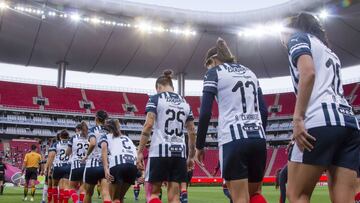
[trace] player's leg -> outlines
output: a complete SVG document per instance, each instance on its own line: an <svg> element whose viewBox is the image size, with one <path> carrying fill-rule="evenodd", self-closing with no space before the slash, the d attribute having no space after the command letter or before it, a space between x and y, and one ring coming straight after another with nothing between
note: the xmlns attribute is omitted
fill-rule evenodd
<svg viewBox="0 0 360 203"><path fill-rule="evenodd" d="M54 190L52 177L50 174L48 177L48 192L47 197L48 203L51 203L52 202Z"/></svg>
<svg viewBox="0 0 360 203"><path fill-rule="evenodd" d="M250 151L252 146L251 144L251 140L247 139L242 140L236 140L225 144L219 147L219 154L220 166L222 173L222 177L226 180L226 184L230 192L233 203L249 203L250 197L249 199L248 176L248 161L248 155Z"/></svg>
<svg viewBox="0 0 360 203"><path fill-rule="evenodd" d="M249 203L250 197L249 199L248 181L247 179L240 179L238 180L234 180L226 181L228 188L229 188L233 203Z"/></svg>
<svg viewBox="0 0 360 203"><path fill-rule="evenodd" d="M108 181L104 178L103 179L102 178L100 182L101 188L101 195L104 203L111 203L111 200L109 190L109 185Z"/></svg>
<svg viewBox="0 0 360 203"><path fill-rule="evenodd" d="M137 202L139 196L140 190L140 184L139 186L138 182L136 182L133 188L134 198Z"/></svg>
<svg viewBox="0 0 360 203"><path fill-rule="evenodd" d="M3 195L4 185L4 181L2 180L0 180L0 195Z"/></svg>
<svg viewBox="0 0 360 203"><path fill-rule="evenodd" d="M25 177L24 192L24 196L23 200L26 201L27 201L28 189L29 184L30 180L30 175L31 175L28 169L26 169L25 173Z"/></svg>
<svg viewBox="0 0 360 203"><path fill-rule="evenodd" d="M325 167L293 162L290 161L288 164L288 180L287 197L291 203L306 203L310 202L310 199L317 182L325 169Z"/></svg>
<svg viewBox="0 0 360 203"><path fill-rule="evenodd" d="M179 202L180 196L180 184L177 182L168 182L167 192L168 202L171 203L179 203L180 201Z"/></svg>
<svg viewBox="0 0 360 203"><path fill-rule="evenodd" d="M261 193L262 185L262 181L265 173L266 161L267 154L266 147L266 140L264 139L254 139L250 141L249 140L248 144L250 149L249 154L257 158L255 159L248 159L248 184L250 200L250 203L266 203L266 201L264 197L263 197Z"/></svg>
<svg viewBox="0 0 360 203"><path fill-rule="evenodd" d="M355 199L355 203L360 203L360 179L359 175L360 171L358 173L357 183L356 192Z"/></svg>
<svg viewBox="0 0 360 203"><path fill-rule="evenodd" d="M35 181L36 181L38 177L37 170L38 169L34 170L32 174L30 184L31 182L31 197L30 201L34 201L34 197L36 189L35 185Z"/></svg>
<svg viewBox="0 0 360 203"><path fill-rule="evenodd" d="M69 195L74 203L77 203L79 199L79 195L77 194L77 190L76 190L79 184L79 182L78 181L74 181L70 180L69 185L70 186L69 189L70 187L69 191Z"/></svg>
<svg viewBox="0 0 360 203"><path fill-rule="evenodd" d="M52 181L53 185L53 190L52 188L53 193L53 197L54 203L58 203L59 201L59 187L58 189L59 181L61 180L57 179L54 178Z"/></svg>
<svg viewBox="0 0 360 203"><path fill-rule="evenodd" d="M94 191L95 185L96 184L91 184L85 183L84 186L86 192L85 193L84 201L82 202L87 203L91 203L91 199Z"/></svg>
<svg viewBox="0 0 360 203"><path fill-rule="evenodd" d="M356 188L356 171L341 167L336 167L332 166L329 170L330 177L328 182L329 184L329 189L331 200L334 203L353 203L354 201L355 192Z"/></svg>
<svg viewBox="0 0 360 203"><path fill-rule="evenodd" d="M226 181L223 181L222 187L224 195L230 200L230 203L232 203L231 195L229 190L226 184Z"/></svg>
<svg viewBox="0 0 360 203"><path fill-rule="evenodd" d="M45 203L46 201L48 190L49 186L48 188L48 178L46 175L45 180L45 182L43 187L42 196L42 203Z"/></svg>
<svg viewBox="0 0 360 203"><path fill-rule="evenodd" d="M98 196L98 199L101 199L101 183L100 180L97 184L96 188Z"/></svg>
<svg viewBox="0 0 360 203"><path fill-rule="evenodd" d="M356 182L357 174L359 166L359 161L360 139L359 132L349 128L339 127L333 131L338 131L339 137L339 142L342 140L341 146L337 150L334 157L332 164L328 171L329 175L329 183L330 195L332 202L337 203L343 202L345 203L350 202L354 202L354 197L356 193L356 189L357 185Z"/></svg>
<svg viewBox="0 0 360 203"><path fill-rule="evenodd" d="M85 184L81 182L80 184L79 193L79 203L81 203L85 200L84 199L86 192L85 188Z"/></svg>
<svg viewBox="0 0 360 203"><path fill-rule="evenodd" d="M161 203L161 201L159 197L160 192L162 184L162 182L153 182L148 184L151 184L151 194L148 202L151 203Z"/></svg>
<svg viewBox="0 0 360 203"><path fill-rule="evenodd" d="M81 181L83 178L84 168L78 168L76 169L71 169L71 170L69 178L69 196L72 200L75 203L77 203L79 200L79 196L77 192L77 189L80 184L81 186Z"/></svg>
<svg viewBox="0 0 360 203"><path fill-rule="evenodd" d="M181 190L180 195L180 202L183 203L187 203L188 201L187 186L187 182L182 182L180 186L180 192Z"/></svg>

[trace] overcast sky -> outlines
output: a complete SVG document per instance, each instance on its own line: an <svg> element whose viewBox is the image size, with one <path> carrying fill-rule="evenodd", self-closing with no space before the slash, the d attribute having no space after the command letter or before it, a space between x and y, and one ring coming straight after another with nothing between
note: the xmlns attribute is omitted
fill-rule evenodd
<svg viewBox="0 0 360 203"><path fill-rule="evenodd" d="M139 92L154 93L155 91L154 87L155 79L153 78L148 78L132 77L108 75L103 74L87 73L71 71L67 71L66 76L66 87L74 87L105 90L124 91ZM57 70L53 69L40 68L36 67L28 67L9 64L0 64L0 80L13 81L37 84L56 85L57 75ZM289 76L285 77L260 79L260 84L265 94L266 93L293 91L291 80ZM342 69L342 76L345 84L349 83L358 82L360 81L360 65ZM185 88L186 95L201 95L202 87L202 81L197 80L187 80ZM174 81L176 87L178 82Z"/></svg>

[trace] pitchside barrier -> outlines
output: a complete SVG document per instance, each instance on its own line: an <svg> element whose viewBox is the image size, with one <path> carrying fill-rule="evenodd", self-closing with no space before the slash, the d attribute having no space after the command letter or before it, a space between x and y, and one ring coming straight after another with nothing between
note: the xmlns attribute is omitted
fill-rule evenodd
<svg viewBox="0 0 360 203"><path fill-rule="evenodd" d="M194 177L191 179L191 183L193 184L206 185L219 185L223 183L223 179L221 178L204 178ZM267 176L269 177L264 177L263 182L263 183L268 185L275 184L275 176ZM327 182L327 176L324 175L320 177L319 181L320 183Z"/></svg>

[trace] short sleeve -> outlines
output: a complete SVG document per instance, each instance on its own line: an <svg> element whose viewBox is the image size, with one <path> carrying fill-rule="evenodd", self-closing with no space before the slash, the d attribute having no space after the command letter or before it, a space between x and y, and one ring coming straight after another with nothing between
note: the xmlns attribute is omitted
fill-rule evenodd
<svg viewBox="0 0 360 203"><path fill-rule="evenodd" d="M186 122L191 121L195 120L194 119L193 113L191 109L192 108L190 108L188 116Z"/></svg>
<svg viewBox="0 0 360 203"><path fill-rule="evenodd" d="M91 139L91 138L95 138L96 140L96 134L95 136L94 128L90 128L92 129L89 129L88 138L89 143Z"/></svg>
<svg viewBox="0 0 360 203"><path fill-rule="evenodd" d="M291 58L291 63L295 66L297 65L297 61L300 56L304 55L308 55L312 56L311 49L311 43L309 38L307 34L305 33L296 33L290 37L288 44L288 51L289 55Z"/></svg>
<svg viewBox="0 0 360 203"><path fill-rule="evenodd" d="M105 134L103 135L102 135L99 141L98 146L100 149L102 144L102 143L106 143L108 146L108 142L107 135Z"/></svg>
<svg viewBox="0 0 360 203"><path fill-rule="evenodd" d="M68 146L71 147L72 147L73 143L74 136L72 136L68 142Z"/></svg>
<svg viewBox="0 0 360 203"><path fill-rule="evenodd" d="M204 75L203 92L208 92L212 93L216 95L217 93L218 77L217 72L217 68L213 68L209 70L208 70L205 76Z"/></svg>
<svg viewBox="0 0 360 203"><path fill-rule="evenodd" d="M151 95L146 105L145 113L152 112L156 114L157 112L158 96L158 95L153 95L152 97Z"/></svg>
<svg viewBox="0 0 360 203"><path fill-rule="evenodd" d="M52 151L56 152L56 144L58 143L54 142L56 143L53 143L50 147L48 151L51 152Z"/></svg>

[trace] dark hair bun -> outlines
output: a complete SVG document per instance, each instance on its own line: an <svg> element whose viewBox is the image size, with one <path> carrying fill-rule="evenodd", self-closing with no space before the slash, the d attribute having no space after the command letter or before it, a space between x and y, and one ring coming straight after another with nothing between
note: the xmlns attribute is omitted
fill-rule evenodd
<svg viewBox="0 0 360 203"><path fill-rule="evenodd" d="M164 69L163 75L166 77L172 78L173 71L169 69L165 70Z"/></svg>

